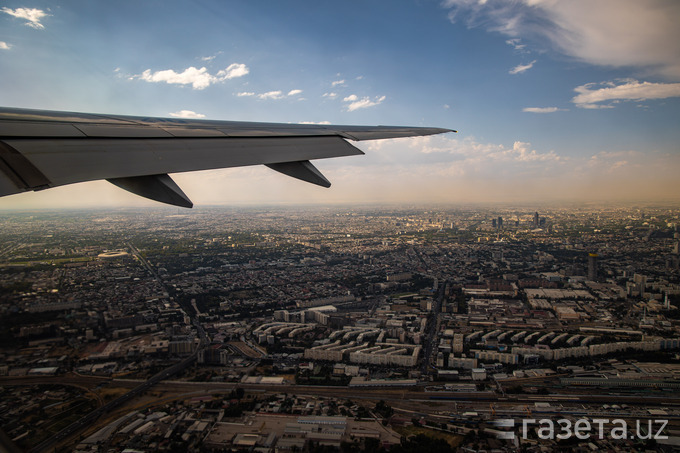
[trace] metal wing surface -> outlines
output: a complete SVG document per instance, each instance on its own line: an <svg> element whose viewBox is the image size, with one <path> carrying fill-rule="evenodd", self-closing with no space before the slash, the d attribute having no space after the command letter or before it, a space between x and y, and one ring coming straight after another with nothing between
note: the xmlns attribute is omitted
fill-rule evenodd
<svg viewBox="0 0 680 453"><path fill-rule="evenodd" d="M326 187L331 183L311 164L310 160L364 154L346 140L356 141L430 135L453 131L447 129L419 127L314 125L173 119L0 108L0 196L93 180L105 179L129 191L162 202L191 208L192 203L167 174L172 173L262 164L287 175Z"/></svg>

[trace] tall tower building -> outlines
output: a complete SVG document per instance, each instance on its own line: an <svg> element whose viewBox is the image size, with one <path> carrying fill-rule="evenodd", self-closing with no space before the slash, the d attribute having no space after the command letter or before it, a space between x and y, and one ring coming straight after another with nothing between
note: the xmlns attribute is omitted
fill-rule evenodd
<svg viewBox="0 0 680 453"><path fill-rule="evenodd" d="M644 275L635 273L633 277L635 284L637 284L640 292L640 296L644 294L646 290L647 277Z"/></svg>
<svg viewBox="0 0 680 453"><path fill-rule="evenodd" d="M538 227L540 225L539 220L539 216L538 212L535 212L533 218L533 223L534 227Z"/></svg>
<svg viewBox="0 0 680 453"><path fill-rule="evenodd" d="M597 259L598 255L594 253L589 253L588 262L588 280L592 281L596 281L597 277Z"/></svg>
<svg viewBox="0 0 680 453"><path fill-rule="evenodd" d="M500 230L503 226L503 219L500 215L497 220L497 225Z"/></svg>

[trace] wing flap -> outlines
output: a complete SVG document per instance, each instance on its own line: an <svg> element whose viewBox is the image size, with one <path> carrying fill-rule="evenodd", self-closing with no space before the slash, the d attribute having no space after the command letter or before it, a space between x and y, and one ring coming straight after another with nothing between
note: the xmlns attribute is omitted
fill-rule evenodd
<svg viewBox="0 0 680 453"><path fill-rule="evenodd" d="M28 160L25 156L9 145L0 140L0 171L19 191L32 190L40 190L49 187L50 182L45 175Z"/></svg>
<svg viewBox="0 0 680 453"><path fill-rule="evenodd" d="M116 125L94 124L78 124L73 126L83 132L84 136L95 138L170 138L173 136L161 128L132 125Z"/></svg>
<svg viewBox="0 0 680 453"><path fill-rule="evenodd" d="M72 124L51 123L18 121L0 121L0 137L85 137L87 136Z"/></svg>
<svg viewBox="0 0 680 453"><path fill-rule="evenodd" d="M164 132L165 131L174 137L182 138L215 137L227 137L228 135L221 131L214 128L183 127L163 127Z"/></svg>

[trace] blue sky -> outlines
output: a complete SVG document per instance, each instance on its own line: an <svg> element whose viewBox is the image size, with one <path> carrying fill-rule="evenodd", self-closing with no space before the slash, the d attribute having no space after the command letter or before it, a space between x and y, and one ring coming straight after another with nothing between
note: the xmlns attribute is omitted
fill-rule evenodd
<svg viewBox="0 0 680 453"><path fill-rule="evenodd" d="M603 200L654 201L679 200L680 189L680 3L675 0L594 0L294 1L29 1L0 1L0 106L155 116L187 116L234 120L375 125L379 124L449 127L461 132L434 137L359 143L367 156L320 161L315 164L334 184L328 190L286 178L263 167L235 169L172 175L196 205L258 203L553 201ZM97 205L152 205L102 181L1 198L0 208Z"/></svg>

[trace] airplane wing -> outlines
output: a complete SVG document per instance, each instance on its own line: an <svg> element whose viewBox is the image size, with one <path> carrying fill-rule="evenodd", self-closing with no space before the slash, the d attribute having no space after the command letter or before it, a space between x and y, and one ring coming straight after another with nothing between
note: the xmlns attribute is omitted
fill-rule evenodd
<svg viewBox="0 0 680 453"><path fill-rule="evenodd" d="M455 131L447 129L421 127L312 125L177 119L91 114L8 108L0 108L0 196L43 189L85 181L104 179L128 191L158 201L184 207L192 207L192 203L170 177L170 173L263 164L286 175L326 187L331 183L311 164L310 160L364 154L346 140L355 141L429 135Z"/></svg>

